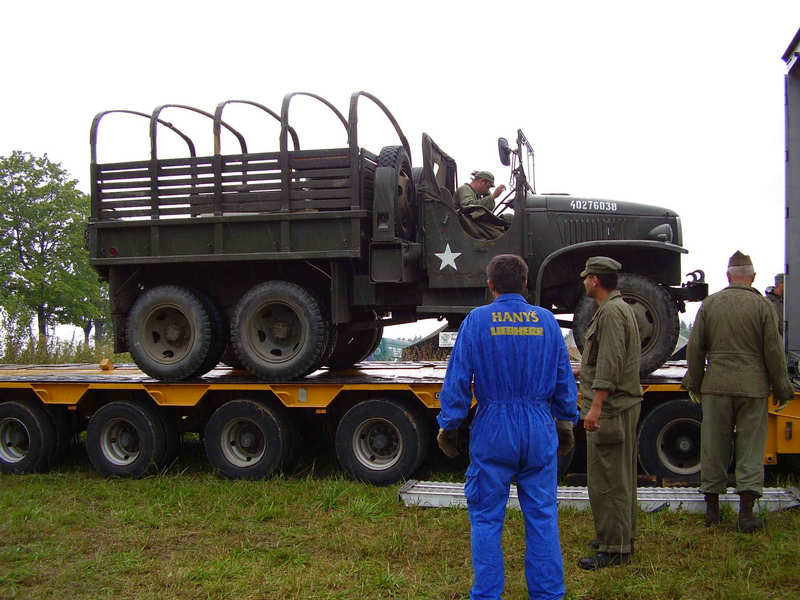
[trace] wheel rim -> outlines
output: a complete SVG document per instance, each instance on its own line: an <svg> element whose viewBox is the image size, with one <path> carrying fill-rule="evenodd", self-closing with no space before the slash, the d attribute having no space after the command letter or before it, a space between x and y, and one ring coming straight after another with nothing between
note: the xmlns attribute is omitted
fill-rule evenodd
<svg viewBox="0 0 800 600"><path fill-rule="evenodd" d="M692 418L687 417L673 420L659 431L656 441L656 451L660 462L672 472L682 475L692 475L698 473L700 469L700 422Z"/></svg>
<svg viewBox="0 0 800 600"><path fill-rule="evenodd" d="M7 463L16 463L24 460L27 456L30 445L30 435L27 428L21 420L15 418L7 417L0 421L0 458Z"/></svg>
<svg viewBox="0 0 800 600"><path fill-rule="evenodd" d="M101 450L104 457L110 462L118 466L126 466L132 464L140 457L140 439L138 431L132 423L123 419L111 419L103 425L100 435Z"/></svg>
<svg viewBox="0 0 800 600"><path fill-rule="evenodd" d="M384 418L372 418L364 421L357 427L353 435L353 454L361 465L373 470L385 470L391 468L399 461L403 451L403 440L399 430L394 424Z"/></svg>
<svg viewBox="0 0 800 600"><path fill-rule="evenodd" d="M262 459L266 452L266 439L261 429L252 421L244 419L230 420L224 427L221 436L221 449L224 456L229 462L237 467L247 467L255 465Z"/></svg>
<svg viewBox="0 0 800 600"><path fill-rule="evenodd" d="M194 344L195 332L193 325L181 308L176 305L161 305L152 309L143 320L142 348L153 360L163 364L173 364L181 361L189 354Z"/></svg>
<svg viewBox="0 0 800 600"><path fill-rule="evenodd" d="M642 349L642 354L646 353L655 345L659 338L661 333L661 323L654 316L655 312L648 299L638 295L631 295L623 293L624 301L630 305L634 313L639 332Z"/></svg>
<svg viewBox="0 0 800 600"><path fill-rule="evenodd" d="M272 364L279 364L289 362L299 354L305 345L307 337L307 329L303 320L295 309L287 303L278 301L265 302L246 322L245 338L254 355L264 362Z"/></svg>

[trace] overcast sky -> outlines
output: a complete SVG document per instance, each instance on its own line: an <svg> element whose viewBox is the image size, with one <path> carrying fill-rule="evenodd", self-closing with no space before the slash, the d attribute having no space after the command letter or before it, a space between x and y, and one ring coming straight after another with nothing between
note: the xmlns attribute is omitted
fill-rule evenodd
<svg viewBox="0 0 800 600"><path fill-rule="evenodd" d="M235 98L255 100L278 111L285 92L310 91L328 98L346 114L350 92L362 89L374 93L391 109L409 140L418 163L420 135L425 130L457 161L462 183L473 169L490 169L503 182L509 175L496 156L497 136L512 138L521 127L535 146L537 191L656 204L679 212L688 254L683 259L684 273L702 267L714 292L723 286L727 258L737 248L752 256L757 272L756 286L763 291L784 263L784 172L783 53L800 24L798 0L757 2L566 2L295 2L282 6L266 2L34 2L2 3L2 94L0 98L0 156L22 149L59 161L88 193L89 129L94 113L116 107L148 112L163 103L188 104L211 112L219 101ZM147 124L109 120L100 131L100 161L147 158ZM304 147L344 145L344 134L332 114L310 102L297 101L291 114ZM249 111L232 109L225 117L245 135L252 151L276 150L278 127ZM390 128L366 102L360 115L360 144L374 151L396 142ZM211 123L173 110L164 117L191 130L200 154L211 154ZM164 135L164 154L181 153Z"/></svg>

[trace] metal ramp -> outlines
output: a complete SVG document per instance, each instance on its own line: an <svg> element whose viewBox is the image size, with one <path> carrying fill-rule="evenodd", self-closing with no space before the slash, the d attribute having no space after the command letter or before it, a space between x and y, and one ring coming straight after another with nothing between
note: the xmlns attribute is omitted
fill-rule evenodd
<svg viewBox="0 0 800 600"><path fill-rule="evenodd" d="M463 508L467 507L463 483L434 482L410 480L399 489L399 499L407 506L442 508L450 507ZM644 512L655 512L660 510L681 511L691 513L705 513L704 495L695 488L673 488L639 487L637 492L639 505ZM800 491L795 488L764 488L763 495L757 502L757 508L772 512L800 506ZM588 487L559 486L557 492L558 507L570 507L579 510L589 510ZM728 488L725 494L720 494L720 504L730 506L734 511L738 511L739 497L733 488ZM516 486L511 485L508 508L520 510Z"/></svg>

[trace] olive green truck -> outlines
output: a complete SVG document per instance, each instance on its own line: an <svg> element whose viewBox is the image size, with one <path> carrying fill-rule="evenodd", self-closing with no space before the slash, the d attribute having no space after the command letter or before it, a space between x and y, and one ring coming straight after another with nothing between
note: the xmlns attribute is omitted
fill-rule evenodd
<svg viewBox="0 0 800 600"><path fill-rule="evenodd" d="M687 301L702 300L708 292L700 271L682 285L682 234L679 216L668 209L626 202L535 194L532 149L521 130L512 144L499 139L500 162L510 167L510 191L493 213L481 207L466 208L453 204L458 178L456 162L427 135L422 134L422 166L412 167L410 146L394 116L378 98L364 91L352 94L347 117L323 97L302 92L286 95L278 112L256 102L234 100L220 103L213 113L182 105L163 105L148 114L135 111L110 111L98 114L91 126L91 218L86 229L92 265L109 284L116 351L129 351L140 368L151 377L167 382L202 376L220 362L245 368L263 381L287 381L303 377L321 367L346 368L369 355L380 340L384 326L434 317L446 319L454 329L472 308L486 302L485 269L491 257L505 252L523 256L530 269L528 299L556 312L563 326L574 328L578 345L596 307L585 295L578 274L588 255L612 256L624 265L619 288L636 313L643 344L642 373L650 373L672 355L678 335L678 313ZM100 122L111 113L138 119L149 126L150 155L139 161L107 163L97 161ZM290 106L297 97L323 104L341 125L344 142L339 148L302 149L302 128L290 122ZM223 115L233 103L275 122L280 134L275 148L257 152ZM395 129L399 143L371 151L358 145L358 106L363 100L376 104ZM193 140L164 115L184 110L207 119L215 153L197 157ZM183 158L159 158L159 137L170 134L187 148ZM222 153L223 140L233 142L236 153Z"/></svg>

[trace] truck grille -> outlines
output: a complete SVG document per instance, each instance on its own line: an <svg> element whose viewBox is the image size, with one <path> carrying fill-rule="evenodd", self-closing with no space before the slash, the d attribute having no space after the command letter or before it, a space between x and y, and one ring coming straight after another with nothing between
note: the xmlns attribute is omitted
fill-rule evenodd
<svg viewBox="0 0 800 600"><path fill-rule="evenodd" d="M567 245L588 241L625 239L623 227L624 218L620 217L594 216L587 216L583 217L572 217L556 218L562 244Z"/></svg>

